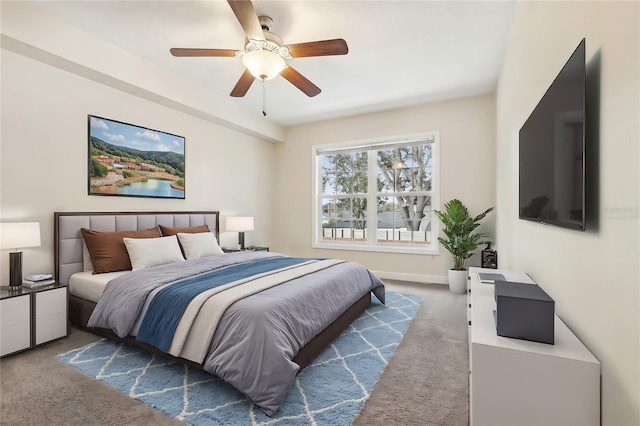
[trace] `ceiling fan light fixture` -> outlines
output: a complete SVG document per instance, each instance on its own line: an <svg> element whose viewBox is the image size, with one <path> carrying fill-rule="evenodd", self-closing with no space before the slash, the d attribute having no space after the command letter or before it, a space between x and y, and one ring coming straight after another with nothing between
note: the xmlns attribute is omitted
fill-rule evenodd
<svg viewBox="0 0 640 426"><path fill-rule="evenodd" d="M251 73L254 77L263 80L270 80L277 76L287 66L283 58L277 54L268 50L254 50L244 54L242 60L243 64Z"/></svg>

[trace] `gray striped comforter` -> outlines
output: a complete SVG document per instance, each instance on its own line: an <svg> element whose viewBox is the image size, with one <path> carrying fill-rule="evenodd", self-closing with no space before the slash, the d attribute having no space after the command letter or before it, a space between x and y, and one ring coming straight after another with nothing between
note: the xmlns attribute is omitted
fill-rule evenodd
<svg viewBox="0 0 640 426"><path fill-rule="evenodd" d="M284 282L238 300L231 304L221 316L201 363L206 371L223 379L245 394L269 416L275 414L292 385L299 368L292 360L301 348L322 331L362 296L372 291L384 303L385 285L368 270L359 264L344 262L293 279L289 276ZM282 255L276 253L256 252L240 252L165 265L131 272L109 282L90 319L88 326L112 329L120 337L135 335L153 293L179 280L226 266ZM187 344L203 346L199 332L189 332Z"/></svg>

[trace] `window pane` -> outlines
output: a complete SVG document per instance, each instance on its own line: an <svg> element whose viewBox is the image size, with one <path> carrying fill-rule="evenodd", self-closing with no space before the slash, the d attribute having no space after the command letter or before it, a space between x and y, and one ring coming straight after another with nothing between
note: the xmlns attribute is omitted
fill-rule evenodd
<svg viewBox="0 0 640 426"><path fill-rule="evenodd" d="M431 176L432 154L432 144L426 144L424 145L416 146L412 147L410 155L406 162L407 167L411 175L411 186L413 191L430 191L432 182Z"/></svg>
<svg viewBox="0 0 640 426"><path fill-rule="evenodd" d="M339 241L362 242L367 240L366 228L367 202L366 198L360 197L356 198L345 198L337 199L323 198L323 211L322 240L327 241Z"/></svg>
<svg viewBox="0 0 640 426"><path fill-rule="evenodd" d="M378 243L427 244L432 243L431 228L431 221L433 217L432 213L431 196L420 195L422 196L412 196L378 197L377 231L376 238Z"/></svg>
<svg viewBox="0 0 640 426"><path fill-rule="evenodd" d="M431 144L424 144L422 145L378 150L377 163L378 192L383 193L413 192L420 191L431 191L431 174L432 148Z"/></svg>
<svg viewBox="0 0 640 426"><path fill-rule="evenodd" d="M336 194L336 184L335 161L335 155L321 155L322 185L322 194Z"/></svg>
<svg viewBox="0 0 640 426"><path fill-rule="evenodd" d="M351 153L330 155L325 157L330 164L324 173L327 173L332 184L332 189L336 192L330 192L337 194L362 194L367 193L368 185L367 169L368 165L368 157L366 152Z"/></svg>

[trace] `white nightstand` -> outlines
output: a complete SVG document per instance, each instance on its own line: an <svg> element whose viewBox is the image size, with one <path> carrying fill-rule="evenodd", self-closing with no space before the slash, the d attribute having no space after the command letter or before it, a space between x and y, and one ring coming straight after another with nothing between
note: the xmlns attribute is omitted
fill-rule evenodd
<svg viewBox="0 0 640 426"><path fill-rule="evenodd" d="M44 288L36 289L20 288L16 290L9 290L9 287L0 287L0 357L29 349L38 345L68 336L68 330L67 289L66 285L55 284Z"/></svg>

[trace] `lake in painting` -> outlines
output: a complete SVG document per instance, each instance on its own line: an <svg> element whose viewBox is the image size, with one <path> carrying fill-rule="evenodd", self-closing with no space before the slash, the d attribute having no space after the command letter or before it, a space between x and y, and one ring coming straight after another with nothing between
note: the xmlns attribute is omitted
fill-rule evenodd
<svg viewBox="0 0 640 426"><path fill-rule="evenodd" d="M149 179L145 182L134 182L130 184L117 187L117 194L126 195L133 195L159 197L182 198L184 197L184 192L171 187L171 181L158 179Z"/></svg>

